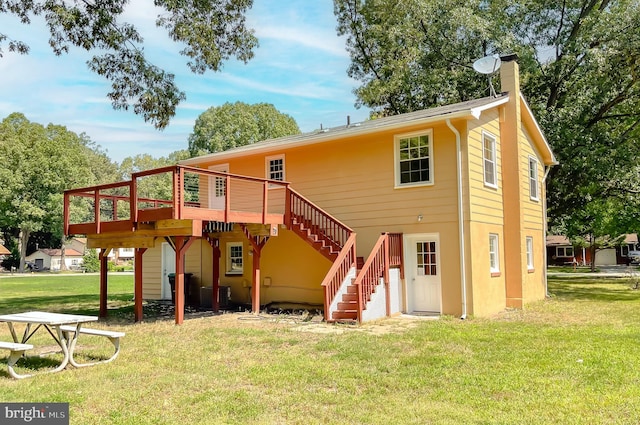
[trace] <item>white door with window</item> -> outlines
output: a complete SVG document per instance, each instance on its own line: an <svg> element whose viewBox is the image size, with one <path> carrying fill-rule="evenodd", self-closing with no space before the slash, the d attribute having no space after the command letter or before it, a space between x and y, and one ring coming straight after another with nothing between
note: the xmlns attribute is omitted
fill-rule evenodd
<svg viewBox="0 0 640 425"><path fill-rule="evenodd" d="M420 312L441 313L441 262L439 256L439 241L438 234L432 235L405 235L406 270L405 275L407 279L407 305L409 312Z"/></svg>
<svg viewBox="0 0 640 425"><path fill-rule="evenodd" d="M212 176L209 179L209 208L221 210L225 208L227 188L226 185L226 178L222 177ZM223 164L209 167L209 170L228 173L229 169L228 164Z"/></svg>
<svg viewBox="0 0 640 425"><path fill-rule="evenodd" d="M162 285L161 298L164 300L171 300L171 289L168 275L171 273L175 273L176 257L175 251L172 246L165 242L162 245L162 274L161 279Z"/></svg>

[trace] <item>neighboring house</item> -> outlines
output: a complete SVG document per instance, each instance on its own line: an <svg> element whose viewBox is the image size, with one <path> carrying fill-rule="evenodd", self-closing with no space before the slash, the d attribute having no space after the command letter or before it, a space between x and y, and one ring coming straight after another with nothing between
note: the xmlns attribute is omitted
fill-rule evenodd
<svg viewBox="0 0 640 425"><path fill-rule="evenodd" d="M133 261L134 257L134 248L115 248L110 251L108 255L109 260L115 264L122 264L131 261Z"/></svg>
<svg viewBox="0 0 640 425"><path fill-rule="evenodd" d="M61 269L62 259L62 249L40 249L26 257L26 261L31 262L35 265L35 270L45 270L58 271ZM83 262L83 254L71 248L65 248L65 264L67 270L80 270Z"/></svg>
<svg viewBox="0 0 640 425"><path fill-rule="evenodd" d="M505 58L501 71L501 95L272 140L183 161L179 165L133 174L132 181L65 191L65 233L87 235L89 247L102 249L100 315L106 314L106 256L112 248L135 246L136 264L134 318L142 320L142 299L171 299L167 274L176 273L176 323L182 322L184 272L192 273L192 280L218 294L219 285L230 288L231 301L249 305L254 313L269 305L306 305L322 307L327 321L346 319L368 320L401 313L490 316L508 307L521 308L526 303L544 298L546 293L545 256L545 178L547 170L556 160L519 88L519 70L514 58ZM139 181L160 175L173 180L173 200L141 199L136 192ZM101 214L86 212L100 221L70 223L69 206L74 203L89 205L86 199L100 198Z"/></svg>
<svg viewBox="0 0 640 425"><path fill-rule="evenodd" d="M574 246L566 236L560 235L547 235L547 265L567 265L575 263L581 265L590 265L592 261L591 257L591 253L588 247ZM629 255L629 251L635 251L640 247L637 234L627 234L622 245L610 248L598 249L595 256L595 266L616 265L628 265L631 261Z"/></svg>
<svg viewBox="0 0 640 425"><path fill-rule="evenodd" d="M65 244L66 248L70 248L80 253L84 254L86 250L87 242L87 238L75 237L68 239Z"/></svg>
<svg viewBox="0 0 640 425"><path fill-rule="evenodd" d="M11 253L4 245L0 244L0 256L10 255Z"/></svg>

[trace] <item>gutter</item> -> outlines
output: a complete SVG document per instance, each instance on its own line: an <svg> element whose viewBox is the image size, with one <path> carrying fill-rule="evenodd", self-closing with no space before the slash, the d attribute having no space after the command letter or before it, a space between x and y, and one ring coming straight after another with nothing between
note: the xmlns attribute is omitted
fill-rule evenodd
<svg viewBox="0 0 640 425"><path fill-rule="evenodd" d="M550 171L552 166L557 164L557 162L553 162L555 163L545 166L545 171L542 183L544 186L543 211L544 211L543 234L543 242L544 246L543 253L543 271L545 291L545 297L547 298L550 296L548 290L548 270L547 272L548 257L546 245L547 231L548 226L547 207L547 199L546 180Z"/></svg>
<svg viewBox="0 0 640 425"><path fill-rule="evenodd" d="M459 132L451 123L450 119L446 118L446 123L450 130L455 134L456 140L457 164L457 178L458 200L458 216L460 260L462 311L461 319L466 319L467 315L467 302L466 279L465 235L464 230L463 203L462 167L461 141L461 137Z"/></svg>

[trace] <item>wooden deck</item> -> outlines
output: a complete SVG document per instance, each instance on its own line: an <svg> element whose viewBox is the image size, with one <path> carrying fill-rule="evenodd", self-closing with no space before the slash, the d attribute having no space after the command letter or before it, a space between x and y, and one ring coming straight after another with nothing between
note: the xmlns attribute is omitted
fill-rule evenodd
<svg viewBox="0 0 640 425"><path fill-rule="evenodd" d="M284 182L231 174L176 165L132 174L132 180L64 191L64 231L66 235L86 234L91 248L108 248L122 246L141 248L150 246L150 238L173 236L202 236L203 228L209 222L275 225L284 223L287 204L288 183ZM151 194L164 192L171 194L165 199L159 199Z"/></svg>

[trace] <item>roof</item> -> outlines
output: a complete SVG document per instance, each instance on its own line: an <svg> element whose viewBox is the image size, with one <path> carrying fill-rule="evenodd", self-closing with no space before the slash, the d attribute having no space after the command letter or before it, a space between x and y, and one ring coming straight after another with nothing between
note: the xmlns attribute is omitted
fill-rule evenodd
<svg viewBox="0 0 640 425"><path fill-rule="evenodd" d="M563 235L547 235L546 240L546 246L568 246L572 245L571 241L567 237ZM630 244L634 243L638 243L638 238L637 234L625 234L625 243Z"/></svg>
<svg viewBox="0 0 640 425"><path fill-rule="evenodd" d="M61 256L61 249L40 249L39 251L51 257L57 257ZM75 250L70 248L66 248L65 251L65 256L70 257L77 256L81 257L84 255Z"/></svg>
<svg viewBox="0 0 640 425"><path fill-rule="evenodd" d="M348 125L318 130L312 132L266 140L256 143L181 161L179 163L183 165L193 165L205 162L209 159L218 160L241 156L247 153L256 153L270 151L290 146L299 146L326 142L349 136L362 135L414 125L425 124L454 118L469 119L477 119L483 111L496 107L505 103L509 100L509 94L503 93L494 97L488 97L417 111L375 119Z"/></svg>
<svg viewBox="0 0 640 425"><path fill-rule="evenodd" d="M7 248L0 244L0 255L10 255L11 253Z"/></svg>

